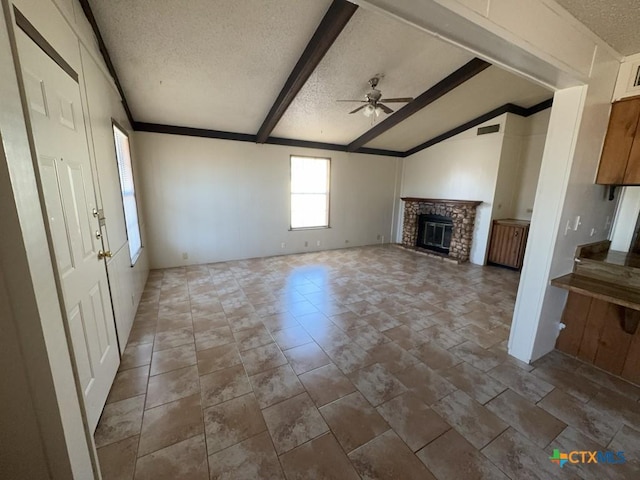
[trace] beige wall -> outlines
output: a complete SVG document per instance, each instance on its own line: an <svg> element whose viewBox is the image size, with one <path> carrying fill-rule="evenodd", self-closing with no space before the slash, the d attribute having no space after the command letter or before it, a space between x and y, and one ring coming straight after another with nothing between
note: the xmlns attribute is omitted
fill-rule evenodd
<svg viewBox="0 0 640 480"><path fill-rule="evenodd" d="M504 130L508 115L504 114L481 125L473 128L406 158L404 162L402 189L402 196L462 200L478 200L484 202L476 209L476 222L473 236L470 262L480 265L484 264L490 227L491 223L498 172L504 140ZM477 128L500 123L500 133L477 136Z"/></svg>
<svg viewBox="0 0 640 480"><path fill-rule="evenodd" d="M13 369L8 377L15 382L15 391L3 387L3 408L0 415L4 440L23 417L23 428L9 439L12 443L3 449L0 478L67 478L88 479L97 476L92 437L87 431L76 386L52 264L22 107L10 43L12 21L12 2L4 2L4 13L9 19L0 18L0 62L5 68L0 69L0 132L4 149L0 154L0 219L4 230L0 240L0 265L5 282L0 293L0 326L3 340L12 344L2 348L3 365L11 365ZM80 75L80 85L90 142L96 132L104 140L109 130L111 117L127 122L112 82L108 77L90 29L77 0L60 1L61 10L52 1L14 0L15 4L64 58ZM117 293L113 300L126 306L115 307L121 341L125 342L147 272L146 259L142 259L135 269L109 266L112 286ZM113 177L101 176L97 192L104 191L97 199L98 205L103 205L115 227L123 220L122 208L115 208ZM98 138L92 156L94 173L116 166L114 148ZM113 228L115 240L108 245L118 252L127 246ZM95 99L108 99L101 109L97 101L87 102L87 91ZM88 66L86 89L83 64ZM26 378L28 389L22 382Z"/></svg>
<svg viewBox="0 0 640 480"><path fill-rule="evenodd" d="M617 188L615 193L618 200L617 209L610 236L612 250L628 252L631 248L640 212L640 187L634 186Z"/></svg>
<svg viewBox="0 0 640 480"><path fill-rule="evenodd" d="M602 188L592 185L605 132L610 101L620 58L551 0L460 0L361 0L361 4L374 4L416 25L428 28L501 64L510 66L553 87L561 88L552 112L532 221L532 237L535 248L530 248L525 265L510 348L511 353L526 361L539 356L553 347L564 296L547 285L552 276L570 270L574 246L586 241L591 227L599 229L594 241L606 238L606 218L612 214L613 206L604 199ZM13 70L6 28L3 20L0 25L0 84L0 130L5 154L0 171L0 219L5 230L0 238L0 258L3 271L11 274L11 283L5 286L14 316L0 317L1 325L15 325L46 457L53 478L69 478L90 479L94 476L86 461L89 449L78 423L80 412L75 396L65 337L60 337L61 318L27 139ZM58 0L69 21L65 27L47 12L50 1L20 0L23 11L65 57L69 52L79 58L78 40L63 33L70 28L79 34L85 46L95 54L95 44L76 0ZM583 213L583 229L561 237L560 226L577 213ZM3 406L2 416L25 415L17 393L14 402ZM30 428L26 437L16 439L16 446L30 451L37 440L29 436Z"/></svg>
<svg viewBox="0 0 640 480"><path fill-rule="evenodd" d="M547 248L552 254L544 275L535 282L542 291L539 297L531 294L528 302L519 300L516 306L516 314L522 314L522 318L536 327L533 331L527 327L519 332L523 339L535 338L530 358L536 359L554 348L566 299L566 291L548 285L548 280L572 272L576 246L607 239L616 204L608 200L607 187L594 184L608 122L612 96L619 66L619 61L605 49L598 49L595 56L592 74L587 88L561 90L562 98L557 94L550 120L547 141L543 158L532 223L548 223L551 228L543 229L528 243L538 249ZM534 272L544 265L533 255L524 262ZM560 208L550 208L544 200L559 194L562 200ZM529 281L521 282L520 292L531 292L534 275ZM580 226L575 230L564 231L567 223L575 222L576 216L580 216ZM554 222L549 222L549 211L555 216ZM571 160L563 165L563 154ZM531 317L537 311L539 315L533 323Z"/></svg>
<svg viewBox="0 0 640 480"><path fill-rule="evenodd" d="M396 172L400 160L396 158L329 151L150 133L135 133L138 150L142 162L140 171L146 209L151 267L156 268L330 249L389 242L391 234ZM331 158L330 229L289 231L289 155L313 155Z"/></svg>
<svg viewBox="0 0 640 480"><path fill-rule="evenodd" d="M519 177L513 209L513 214L514 218L529 220L531 219L540 170L545 146L551 109L547 109L526 119L525 129L522 133L522 142L520 154L520 164Z"/></svg>
<svg viewBox="0 0 640 480"><path fill-rule="evenodd" d="M524 361L538 358L553 349L567 293L549 285L552 278L571 271L573 254L577 245L607 238L607 226L616 206L607 201L603 187L593 184L607 125L607 118L622 56L552 0L361 0L359 4L386 12L419 28L439 35L444 39L464 47L495 64L507 66L518 73L556 90L537 188L528 247L524 264L509 343L509 353ZM581 229L564 235L564 224L579 215L582 220ZM591 237L592 228L597 232Z"/></svg>
<svg viewBox="0 0 640 480"><path fill-rule="evenodd" d="M532 209L546 135L545 124L549 117L549 109L527 118L511 114L502 115L406 158L404 162L401 191L403 196L446 199L479 200L484 202L478 207L470 261L481 266L485 263L492 219L501 218L531 218L526 212L527 207ZM500 124L500 133L477 136L478 127Z"/></svg>
<svg viewBox="0 0 640 480"><path fill-rule="evenodd" d="M41 367L47 361L39 362L34 358L25 358L22 352L23 345L29 348L42 348L42 342L34 339L30 342L23 342L20 335L28 327L36 334L41 329L36 315L18 317L12 305L12 294L8 291L7 283L18 284L20 279L11 274L20 264L13 242L15 238L7 242L12 235L2 235L4 241L0 241L0 364L3 370L0 380L0 472L0 478L32 478L36 479L49 477L49 467L39 423L40 419L36 408L46 408L55 415L55 407L49 402L38 402L32 396L34 386L29 380L29 366L38 363ZM12 201L8 194L13 195L6 170L1 169L0 180L0 221L4 228L15 227L18 218L9 219L8 208ZM40 373L40 379L46 378L47 382L40 385L41 390L52 392L51 375L44 367ZM58 417L57 431L52 434L59 441L64 441ZM68 462L57 467L57 473L70 473ZM27 291L19 301L24 302L32 300ZM66 455L64 444L57 454Z"/></svg>
<svg viewBox="0 0 640 480"><path fill-rule="evenodd" d="M507 114L503 147L501 153L492 218L515 218L525 220L530 220L532 215L535 196L546 139L547 128L551 110L547 109L529 117L523 117L512 114Z"/></svg>
<svg viewBox="0 0 640 480"><path fill-rule="evenodd" d="M108 260L107 267L121 351L125 347L148 272L148 249L144 248L133 269L131 267L114 144L112 126L112 118L129 133L131 146L136 192L140 190L140 162L135 149L135 139L117 91L113 86L110 77L105 75L98 62L85 46L81 44L82 72L83 99L86 122L89 129L90 151L92 158L96 183L97 205L104 210L106 225L102 232L106 247L114 256ZM145 222L142 197L139 193L137 198L143 246L146 247Z"/></svg>
<svg viewBox="0 0 640 480"><path fill-rule="evenodd" d="M33 449L33 465L22 463L24 456L9 456L1 467L14 473L16 478L28 478L32 467L38 468L39 457L38 446L42 444L46 467L52 478L93 477L90 445L86 436L69 353L40 202L15 70L11 68L0 68L0 137L2 141L0 152L0 224L3 230L0 240L0 264L6 283L2 311L10 310L11 314L0 316L0 324L3 336L10 339L14 331L18 342L13 347L13 354L8 364L13 365L19 378L23 371L29 383L28 393L17 385L16 397L11 395L0 411L0 416L9 424L27 413L30 407L27 399L19 397L21 393L30 395L38 431L26 424L22 435L8 440L14 442L10 449L21 449L28 453ZM12 66L14 61L5 16L10 12L5 9L0 20L0 64L4 67ZM41 8L41 15L46 16L52 13L45 8Z"/></svg>

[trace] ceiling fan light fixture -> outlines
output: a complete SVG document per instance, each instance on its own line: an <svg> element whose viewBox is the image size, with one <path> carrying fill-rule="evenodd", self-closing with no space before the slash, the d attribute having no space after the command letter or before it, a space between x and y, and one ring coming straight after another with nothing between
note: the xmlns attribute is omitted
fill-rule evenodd
<svg viewBox="0 0 640 480"><path fill-rule="evenodd" d="M375 113L377 117L380 114L376 111L379 110L372 105L370 104L363 109L363 113L366 117L370 117Z"/></svg>
<svg viewBox="0 0 640 480"><path fill-rule="evenodd" d="M379 117L382 112L382 109L379 107L375 107L375 113L376 117Z"/></svg>

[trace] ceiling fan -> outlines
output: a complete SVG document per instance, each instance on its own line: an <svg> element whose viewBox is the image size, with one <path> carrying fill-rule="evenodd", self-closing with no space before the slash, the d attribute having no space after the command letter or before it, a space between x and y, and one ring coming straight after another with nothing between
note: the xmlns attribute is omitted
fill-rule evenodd
<svg viewBox="0 0 640 480"><path fill-rule="evenodd" d="M382 111L387 114L395 112L384 103L407 103L412 101L413 97L391 98L381 98L382 94L380 90L376 88L381 77L377 76L370 79L368 83L370 84L371 88L365 95L365 100L338 100L338 102L357 102L365 104L348 113L353 114L362 110L364 115L368 117L378 117Z"/></svg>

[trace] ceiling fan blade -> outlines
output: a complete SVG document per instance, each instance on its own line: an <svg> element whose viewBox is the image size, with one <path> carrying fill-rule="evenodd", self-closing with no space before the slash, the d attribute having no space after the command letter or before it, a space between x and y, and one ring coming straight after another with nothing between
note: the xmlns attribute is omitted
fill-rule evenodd
<svg viewBox="0 0 640 480"><path fill-rule="evenodd" d="M351 114L355 113L365 108L368 105L363 105L359 107L348 113Z"/></svg>
<svg viewBox="0 0 640 480"><path fill-rule="evenodd" d="M352 102L365 103L369 103L365 100L335 100L338 102Z"/></svg>
<svg viewBox="0 0 640 480"><path fill-rule="evenodd" d="M382 103L377 103L377 107L379 107L387 114L389 114L394 112L395 111L385 105L381 104Z"/></svg>
<svg viewBox="0 0 640 480"><path fill-rule="evenodd" d="M393 103L407 103L413 101L413 97L404 97L400 98L392 98L386 99L386 98L379 100L380 102Z"/></svg>

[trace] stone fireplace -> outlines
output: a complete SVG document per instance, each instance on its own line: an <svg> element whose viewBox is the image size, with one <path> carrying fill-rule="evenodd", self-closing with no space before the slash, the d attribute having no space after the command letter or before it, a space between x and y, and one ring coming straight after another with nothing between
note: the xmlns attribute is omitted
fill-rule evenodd
<svg viewBox="0 0 640 480"><path fill-rule="evenodd" d="M433 252L439 255L448 257L461 263L469 260L475 223L476 209L482 202L477 201L432 199L405 197L401 199L405 202L402 238L402 245L409 248Z"/></svg>

